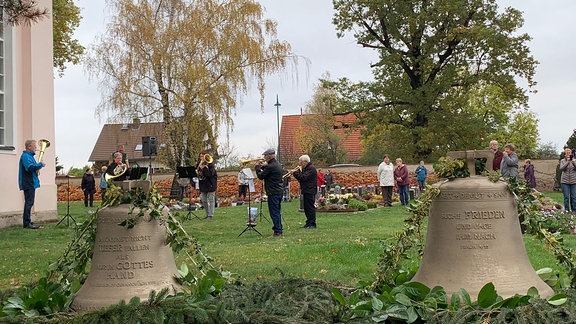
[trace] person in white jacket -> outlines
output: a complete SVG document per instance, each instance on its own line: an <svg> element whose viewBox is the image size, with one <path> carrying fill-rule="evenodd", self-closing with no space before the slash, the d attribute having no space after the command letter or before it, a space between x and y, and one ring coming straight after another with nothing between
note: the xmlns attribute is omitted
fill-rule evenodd
<svg viewBox="0 0 576 324"><path fill-rule="evenodd" d="M382 194L384 206L391 207L392 205L392 196L394 184L394 165L390 161L389 156L385 155L382 163L378 166L377 173L380 185L382 190Z"/></svg>

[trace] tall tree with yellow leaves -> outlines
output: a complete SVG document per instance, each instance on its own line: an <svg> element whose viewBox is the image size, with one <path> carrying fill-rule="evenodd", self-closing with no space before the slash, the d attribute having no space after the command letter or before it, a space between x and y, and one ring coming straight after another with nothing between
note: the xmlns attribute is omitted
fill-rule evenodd
<svg viewBox="0 0 576 324"><path fill-rule="evenodd" d="M233 126L233 118L239 96L247 92L251 83L255 80L263 102L265 83L265 76L283 69L290 54L290 44L276 39L276 22L263 18L263 7L257 2L250 0L144 0L136 2L129 0L107 0L107 6L115 13L106 31L88 51L87 68L91 76L98 79L103 98L98 108L98 114L108 113L115 120L126 121L135 117L150 121L164 121L167 140L166 148L159 150L165 164L171 167L193 164L198 152L204 148L217 153L216 145L218 129L223 126L229 129Z"/></svg>

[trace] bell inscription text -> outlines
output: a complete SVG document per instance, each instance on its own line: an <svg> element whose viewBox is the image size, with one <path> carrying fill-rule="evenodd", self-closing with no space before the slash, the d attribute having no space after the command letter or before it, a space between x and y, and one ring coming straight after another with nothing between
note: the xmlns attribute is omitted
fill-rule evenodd
<svg viewBox="0 0 576 324"><path fill-rule="evenodd" d="M78 293L73 303L72 307L77 310L89 310L107 306L117 303L122 300L129 301L134 295L144 301L152 290L159 291L164 288L174 288L178 286L173 277L178 273L170 246L166 245L166 228L157 221L146 216L140 218L133 228L128 229L118 224L127 218L129 206L121 205L116 207L107 207L99 212L97 222L97 229L91 270L86 281Z"/></svg>
<svg viewBox="0 0 576 324"><path fill-rule="evenodd" d="M504 182L494 183L484 177L475 176L468 178L455 179L439 185L440 194L432 200L424 254L420 268L413 280L423 283L430 287L443 286L449 295L463 288L474 298L485 284L492 282L501 296L508 297L517 294L526 294L528 289L533 286L537 288L542 296L549 296L554 292L537 275L527 258L514 199Z"/></svg>

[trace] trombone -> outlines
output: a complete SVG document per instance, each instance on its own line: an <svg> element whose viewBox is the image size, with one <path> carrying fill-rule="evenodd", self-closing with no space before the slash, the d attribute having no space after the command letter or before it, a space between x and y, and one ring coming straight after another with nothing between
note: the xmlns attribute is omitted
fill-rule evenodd
<svg viewBox="0 0 576 324"><path fill-rule="evenodd" d="M297 167L289 171L281 177L283 178L281 179L284 179L290 176L295 172L298 171L302 172L302 168L301 166L297 166Z"/></svg>

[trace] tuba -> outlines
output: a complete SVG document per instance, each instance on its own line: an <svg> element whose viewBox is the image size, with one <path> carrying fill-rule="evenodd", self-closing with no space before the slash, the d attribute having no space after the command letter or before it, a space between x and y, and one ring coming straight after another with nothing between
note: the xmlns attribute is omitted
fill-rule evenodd
<svg viewBox="0 0 576 324"><path fill-rule="evenodd" d="M205 155L202 155L200 162L198 165L198 169L204 168L206 166L211 163L213 163L213 157L208 154L203 154Z"/></svg>
<svg viewBox="0 0 576 324"><path fill-rule="evenodd" d="M201 171L201 169L205 168L208 164L213 163L213 158L212 156L208 154L204 154L201 158L196 171L197 171L199 181L200 180L204 180L204 176L202 176Z"/></svg>
<svg viewBox="0 0 576 324"><path fill-rule="evenodd" d="M105 180L108 182L123 175L127 170L128 168L126 164L121 164L123 165L118 165L114 168L113 173L113 175L112 175L107 172L105 174Z"/></svg>

